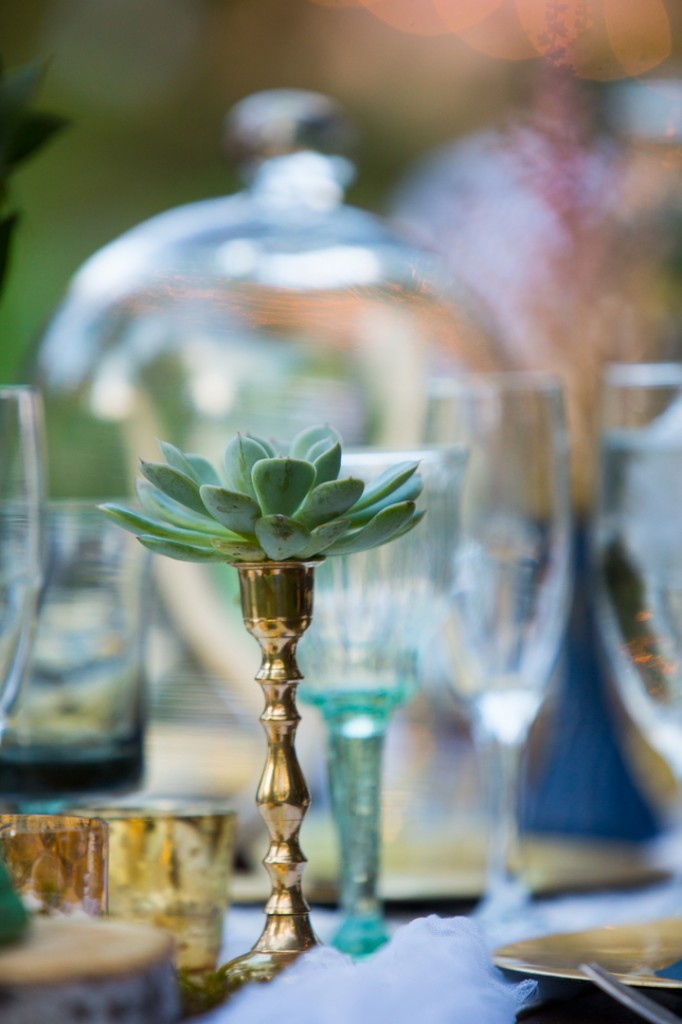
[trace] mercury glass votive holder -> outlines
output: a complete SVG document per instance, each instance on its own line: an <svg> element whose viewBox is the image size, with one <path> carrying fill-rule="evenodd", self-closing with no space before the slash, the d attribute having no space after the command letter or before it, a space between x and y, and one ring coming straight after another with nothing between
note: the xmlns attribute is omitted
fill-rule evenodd
<svg viewBox="0 0 682 1024"><path fill-rule="evenodd" d="M93 812L106 821L109 831L109 915L113 918L155 925L169 931L175 939L175 963L178 970L197 974L215 970L221 945L224 919L228 909L237 820L235 810L204 803L178 805L164 801L145 806L97 806Z"/></svg>
<svg viewBox="0 0 682 1024"><path fill-rule="evenodd" d="M30 912L47 915L53 914L99 916L107 913L108 828L105 822L96 818L67 815L1 813L0 818L0 854L4 859L15 887Z"/></svg>

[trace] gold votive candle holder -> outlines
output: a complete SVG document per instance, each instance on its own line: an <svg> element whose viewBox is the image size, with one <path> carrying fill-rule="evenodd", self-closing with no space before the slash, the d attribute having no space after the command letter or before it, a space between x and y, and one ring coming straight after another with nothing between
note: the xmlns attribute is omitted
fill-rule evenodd
<svg viewBox="0 0 682 1024"><path fill-rule="evenodd" d="M29 912L48 915L52 914L99 916L107 913L107 884L108 830L105 822L96 818L71 815L1 813L0 818L0 854L4 859L13 883Z"/></svg>
<svg viewBox="0 0 682 1024"><path fill-rule="evenodd" d="M93 813L105 820L109 830L109 916L123 920L151 924L169 931L175 939L175 965L181 972L204 973L215 969L221 945L224 919L228 909L237 820L235 810L202 802L195 804L156 802L148 806L98 806Z"/></svg>

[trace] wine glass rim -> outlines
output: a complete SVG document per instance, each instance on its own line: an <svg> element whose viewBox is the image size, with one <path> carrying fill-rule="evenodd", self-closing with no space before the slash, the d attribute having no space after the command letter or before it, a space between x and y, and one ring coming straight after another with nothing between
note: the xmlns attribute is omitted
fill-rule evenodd
<svg viewBox="0 0 682 1024"><path fill-rule="evenodd" d="M446 397L460 393L472 385L484 387L491 386L499 390L520 391L529 390L555 392L561 391L563 387L561 376L557 373L541 369L508 369L473 373L469 372L438 378L430 383L430 394L435 397Z"/></svg>
<svg viewBox="0 0 682 1024"><path fill-rule="evenodd" d="M682 362L667 361L659 362L609 363L603 368L603 380L607 386L656 388L682 386Z"/></svg>
<svg viewBox="0 0 682 1024"><path fill-rule="evenodd" d="M435 443L415 446L383 446L379 445L353 446L343 449L342 458L342 466L348 461L370 465L378 461L389 461L397 463L401 461L418 461L422 463L436 462L444 455L465 462L469 451L465 445L460 443Z"/></svg>

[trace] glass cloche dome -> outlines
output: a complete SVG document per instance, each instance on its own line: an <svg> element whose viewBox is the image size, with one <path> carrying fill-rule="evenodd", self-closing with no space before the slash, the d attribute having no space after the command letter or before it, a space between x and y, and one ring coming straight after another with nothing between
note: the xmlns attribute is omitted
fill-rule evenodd
<svg viewBox="0 0 682 1024"><path fill-rule="evenodd" d="M348 158L352 132L338 105L323 96L299 91L274 91L247 97L227 116L226 141L249 183L242 193L181 206L142 223L92 256L75 277L36 350L35 376L46 400L51 492L54 497L118 498L131 493L139 457L159 459L157 437L219 461L225 443L237 429L286 439L310 423L329 422L339 429L346 445L364 442L408 447L418 442L430 379L464 365L483 368L495 362L495 349L478 310L446 287L433 257L401 240L382 219L343 203L343 191L354 170ZM152 559L159 618L151 647L151 725L147 746L148 785L155 791L231 792L248 831L253 813L252 784L262 760L262 736L255 712L262 710L259 688L253 685L255 649L236 612L236 576L222 567ZM296 743L308 778L318 778L321 745L315 722L306 715ZM424 785L412 779L416 812L432 806L433 778L424 768L429 752L413 759L422 766ZM463 795L447 782L448 802ZM398 772L395 790L404 795L404 777ZM429 729L417 725L414 737L430 736Z"/></svg>
<svg viewBox="0 0 682 1024"><path fill-rule="evenodd" d="M312 422L333 422L348 444L363 442L407 444L416 440L428 378L461 364L486 365L491 342L463 298L449 294L430 256L407 245L379 218L343 203L343 189L353 174L347 153L352 132L336 103L318 94L289 90L254 94L239 103L227 118L226 140L250 184L244 192L178 207L142 223L96 253L81 267L48 327L37 352L36 375L46 401L49 432L51 490L57 496L96 497L129 493L138 457L158 458L157 437L217 459L227 438L238 429L286 438Z"/></svg>

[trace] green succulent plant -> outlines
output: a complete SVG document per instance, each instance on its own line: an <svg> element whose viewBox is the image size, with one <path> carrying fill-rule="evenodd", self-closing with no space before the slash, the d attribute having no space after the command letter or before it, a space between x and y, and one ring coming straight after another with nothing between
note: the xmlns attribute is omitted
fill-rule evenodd
<svg viewBox="0 0 682 1024"><path fill-rule="evenodd" d="M308 560L366 550L406 534L425 514L414 506L422 486L415 462L404 462L390 468L367 484L352 477L340 478L342 447L339 434L330 426L309 427L295 437L285 454L269 441L249 434L237 434L225 447L222 474L203 456L185 453L170 443L159 442L165 462L141 462L137 491L143 512L107 502L99 508L153 551L184 561L237 563L267 561Z"/></svg>

